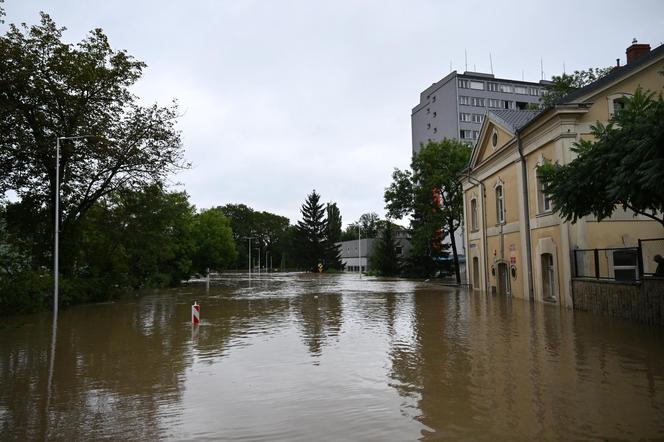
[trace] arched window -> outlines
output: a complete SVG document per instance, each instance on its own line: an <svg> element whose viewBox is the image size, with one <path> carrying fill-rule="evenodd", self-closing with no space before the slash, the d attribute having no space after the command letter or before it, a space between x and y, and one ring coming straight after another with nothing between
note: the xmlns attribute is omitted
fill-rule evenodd
<svg viewBox="0 0 664 442"><path fill-rule="evenodd" d="M504 199L503 186L499 184L495 189L496 200L497 222L499 224L503 224L505 221L505 214Z"/></svg>

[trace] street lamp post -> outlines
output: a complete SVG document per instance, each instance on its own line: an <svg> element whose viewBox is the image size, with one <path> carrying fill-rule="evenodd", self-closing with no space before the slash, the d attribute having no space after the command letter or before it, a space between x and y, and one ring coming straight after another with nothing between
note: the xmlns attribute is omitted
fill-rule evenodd
<svg viewBox="0 0 664 442"><path fill-rule="evenodd" d="M256 249L258 253L258 274L260 277L261 265L261 258L260 247Z"/></svg>
<svg viewBox="0 0 664 442"><path fill-rule="evenodd" d="M362 268L361 263L361 229L359 221L358 224L358 270L360 279L362 277L362 273L361 268Z"/></svg>
<svg viewBox="0 0 664 442"><path fill-rule="evenodd" d="M59 281L59 221L60 211L59 206L60 194L59 196L60 188L60 140L75 140L89 138L96 138L92 135L81 135L83 136L59 137L56 138L56 174L55 197L55 212L54 216L55 220L54 225L55 229L54 240L54 313L57 317L58 309Z"/></svg>
<svg viewBox="0 0 664 442"><path fill-rule="evenodd" d="M270 272L269 271L268 264L268 258L269 252L267 249L265 253L265 257L266 273Z"/></svg>
<svg viewBox="0 0 664 442"><path fill-rule="evenodd" d="M248 239L249 243L248 248L248 265L249 277L251 277L251 269L252 265L251 256L251 239L252 241L253 237L243 237L243 239Z"/></svg>

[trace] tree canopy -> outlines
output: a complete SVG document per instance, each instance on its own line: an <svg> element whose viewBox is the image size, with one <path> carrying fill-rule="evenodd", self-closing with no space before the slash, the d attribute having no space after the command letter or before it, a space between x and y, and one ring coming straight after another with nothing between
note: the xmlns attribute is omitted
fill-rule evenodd
<svg viewBox="0 0 664 442"><path fill-rule="evenodd" d="M392 183L385 191L386 208L390 217L398 219L411 216L412 242L413 246L412 253L425 273L432 270L433 259L445 254L442 242L445 236L449 235L453 251L458 283L460 279L458 261L454 233L461 224L463 213L463 193L457 177L467 165L470 155L470 147L456 140L445 139L440 142L429 142L411 161L411 170L394 170Z"/></svg>
<svg viewBox="0 0 664 442"><path fill-rule="evenodd" d="M16 193L25 211L43 222L41 229L52 234L51 222L56 192L56 137L85 137L77 140L63 139L60 144L61 212L63 234L73 240L76 236L76 225L97 201L113 192L125 189L138 189L151 184L164 181L171 172L186 166L179 134L175 127L178 112L175 104L165 108L157 105L142 106L129 89L141 76L145 65L123 51L113 50L101 28L91 31L87 37L76 45L62 42L63 28L59 28L47 14L42 13L40 25L18 27L12 24L6 35L0 38L0 169L0 195L10 190ZM63 254L63 261L70 261L71 255Z"/></svg>
<svg viewBox="0 0 664 442"><path fill-rule="evenodd" d="M575 90L593 82L601 78L610 72L614 68L610 67L604 68L590 68L587 70L579 70L575 71L571 74L564 73L560 75L554 75L551 79L551 84L545 85L545 92L541 99L543 107L551 107L561 98Z"/></svg>
<svg viewBox="0 0 664 442"><path fill-rule="evenodd" d="M572 149L578 156L568 164L547 163L538 167L538 173L552 201L554 210L566 220L575 222L583 216L594 215L600 220L611 216L618 205L664 224L664 102L661 93L656 97L654 92L645 92L639 87L632 97L624 97L624 108L616 112L606 125L599 122L592 127L593 140L580 140Z"/></svg>

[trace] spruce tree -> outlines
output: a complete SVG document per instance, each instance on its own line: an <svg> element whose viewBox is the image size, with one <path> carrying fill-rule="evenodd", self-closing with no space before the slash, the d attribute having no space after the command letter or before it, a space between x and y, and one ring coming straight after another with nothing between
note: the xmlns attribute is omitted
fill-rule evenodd
<svg viewBox="0 0 664 442"><path fill-rule="evenodd" d="M397 255L397 246L394 238L393 229L390 223L387 221L377 244L371 257L371 265L383 276L393 276L399 274L399 259Z"/></svg>
<svg viewBox="0 0 664 442"><path fill-rule="evenodd" d="M343 264L341 260L341 247L337 243L341 241L342 228L342 220L341 215L336 203L328 203L326 212L327 212L326 246L326 263L328 268L333 268L339 270L343 270Z"/></svg>
<svg viewBox="0 0 664 442"><path fill-rule="evenodd" d="M299 252L299 263L309 269L315 269L319 263L324 265L326 257L326 238L327 222L324 207L320 200L320 195L314 190L308 196L301 208L302 220L297 223L296 239Z"/></svg>

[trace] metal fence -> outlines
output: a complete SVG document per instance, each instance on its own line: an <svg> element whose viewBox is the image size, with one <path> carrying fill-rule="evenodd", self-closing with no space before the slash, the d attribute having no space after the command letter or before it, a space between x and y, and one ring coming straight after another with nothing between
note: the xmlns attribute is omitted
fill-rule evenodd
<svg viewBox="0 0 664 442"><path fill-rule="evenodd" d="M639 281L644 277L661 276L656 270L664 271L664 237L655 239L639 239L637 247L590 249L574 249L573 260L574 276L580 278L589 278L620 281Z"/></svg>

